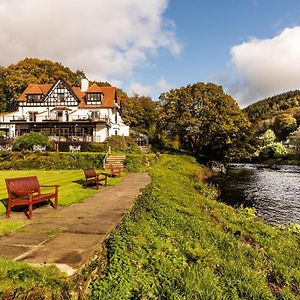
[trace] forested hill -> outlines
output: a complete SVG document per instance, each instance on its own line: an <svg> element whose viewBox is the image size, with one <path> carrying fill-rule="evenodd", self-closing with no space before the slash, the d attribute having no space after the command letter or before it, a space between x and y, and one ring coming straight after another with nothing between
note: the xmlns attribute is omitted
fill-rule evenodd
<svg viewBox="0 0 300 300"><path fill-rule="evenodd" d="M249 117L249 119L253 122L260 120L269 119L276 115L280 112L283 112L291 108L300 107L300 90L294 90L296 91L291 91L264 99L253 104L244 109L244 110Z"/></svg>
<svg viewBox="0 0 300 300"><path fill-rule="evenodd" d="M86 77L85 73L80 70L73 71L59 63L44 59L31 58L27 58L17 63L10 65L7 67L0 67L0 112L7 111L14 109L15 102L11 101L18 98L19 96L29 84L55 83L60 78L65 80L70 84L76 86L80 86L80 80ZM106 82L97 82L98 85L110 85Z"/></svg>

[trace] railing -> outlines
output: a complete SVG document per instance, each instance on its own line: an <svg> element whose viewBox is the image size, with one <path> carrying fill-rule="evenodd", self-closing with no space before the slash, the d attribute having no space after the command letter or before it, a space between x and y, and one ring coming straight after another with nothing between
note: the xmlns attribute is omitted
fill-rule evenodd
<svg viewBox="0 0 300 300"><path fill-rule="evenodd" d="M28 122L32 123L37 122L99 122L108 123L109 119L105 116L106 117L95 117L79 115L71 115L62 117L50 116L36 116L34 120L30 120L24 116L16 115L9 115L5 116L1 116L0 118L0 122Z"/></svg>
<svg viewBox="0 0 300 300"><path fill-rule="evenodd" d="M89 135L82 135L79 134L75 135L54 135L48 136L49 140L52 142L94 142L99 143L101 142L101 138L97 136Z"/></svg>
<svg viewBox="0 0 300 300"><path fill-rule="evenodd" d="M108 158L111 153L111 146L109 146L108 150L104 157L103 162L103 169L106 169L106 163Z"/></svg>

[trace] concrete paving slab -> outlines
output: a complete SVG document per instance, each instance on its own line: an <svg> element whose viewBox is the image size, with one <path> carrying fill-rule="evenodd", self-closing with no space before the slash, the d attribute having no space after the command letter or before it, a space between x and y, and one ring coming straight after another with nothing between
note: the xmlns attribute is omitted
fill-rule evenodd
<svg viewBox="0 0 300 300"><path fill-rule="evenodd" d="M18 257L24 253L25 253L32 249L31 247L20 246L12 245L5 245L5 244L0 246L1 252L0 251L0 256L4 258L14 259L17 257Z"/></svg>
<svg viewBox="0 0 300 300"><path fill-rule="evenodd" d="M62 264L67 265L74 269L78 269L85 263L96 253L98 249L92 249L94 250L86 249L87 250L81 249L64 249L64 251L56 251L57 249L45 247L44 246L39 249L32 252L28 255L21 259L29 263L38 264Z"/></svg>
<svg viewBox="0 0 300 300"><path fill-rule="evenodd" d="M101 250L102 244L105 239L114 228L120 223L128 209L132 207L136 198L140 193L140 189L150 183L150 177L145 173L130 173L117 185L100 190L100 192L88 198L82 203L76 204L56 210L49 206L44 206L37 209L34 213L34 219L30 221L27 219L28 225L22 228L20 232L0 237L0 255L9 258L17 260L24 260L30 263L41 265L42 264L54 263L63 270L67 270L69 275L86 263L92 257ZM22 213L16 212L12 214L12 219L26 220L26 216Z"/></svg>
<svg viewBox="0 0 300 300"><path fill-rule="evenodd" d="M11 245L30 246L37 246L43 243L49 239L48 235L44 234L34 233L14 233L16 234L11 234L3 237L0 241L0 248L2 244L3 245Z"/></svg>

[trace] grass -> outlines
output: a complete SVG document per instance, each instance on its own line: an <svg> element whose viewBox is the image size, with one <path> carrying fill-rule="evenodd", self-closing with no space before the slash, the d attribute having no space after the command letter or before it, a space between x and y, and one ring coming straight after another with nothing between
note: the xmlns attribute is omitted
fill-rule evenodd
<svg viewBox="0 0 300 300"><path fill-rule="evenodd" d="M0 258L0 299L71 299L71 285L61 272L55 267L45 267L37 268L22 262L17 262ZM4 181L5 178L11 178L35 175L38 177L40 184L59 184L59 206L65 206L80 202L89 196L97 193L97 190L91 189L84 189L82 185L84 176L82 170L67 170L53 171L31 170L25 171L0 171L0 199L5 200L7 196ZM27 222L17 221L6 219L0 221L0 235L15 231L22 231L21 227L29 223ZM108 178L108 185L113 185L123 179L121 178ZM51 236L56 234L60 231L52 230L42 232ZM5 207L1 204L0 209L1 214L5 214Z"/></svg>
<svg viewBox="0 0 300 300"><path fill-rule="evenodd" d="M201 181L207 171L192 158L184 156L161 155L149 172L153 183L144 190L131 211L106 242L107 262L93 260L91 267L100 270L90 285L90 293L86 299L216 299L300 299L300 231L297 225L286 228L267 225L257 218L253 209L236 209L216 201L217 190ZM75 299L73 290L81 286L80 282L71 283L53 267L41 268L34 268L20 262L14 262L0 259L0 298L13 299ZM70 171L69 175L74 174L74 179L68 178L71 182L82 178L81 171ZM59 180L59 173L65 171L58 171L51 180ZM47 173L44 184L50 180L49 170ZM87 273L94 273L92 269Z"/></svg>
<svg viewBox="0 0 300 300"><path fill-rule="evenodd" d="M83 189L84 176L82 170L12 170L6 171L2 170L0 172L0 215L4 215L6 211L5 205L7 198L7 193L5 185L5 178L12 178L36 175L38 178L41 185L59 184L59 206L68 206L72 204L81 202L88 197L98 192L94 189ZM23 222L8 220L0 220L0 235L2 235L13 231L27 223ZM113 185L120 181L120 178L108 178L108 185ZM43 191L47 192L47 189L43 188ZM17 212L12 212L13 214Z"/></svg>
<svg viewBox="0 0 300 300"><path fill-rule="evenodd" d="M62 299L60 300L70 299L70 287L65 277L53 266L49 266L41 268L34 267L22 262L16 262L4 259L0 259L0 298L3 299Z"/></svg>
<svg viewBox="0 0 300 300"><path fill-rule="evenodd" d="M236 209L214 200L216 196L216 190L197 179L202 176L203 170L191 157L163 155L151 170L152 185L146 189L122 224L110 237L106 243L108 255L106 267L91 284L90 299L245 299L300 299L300 229L296 226L285 228L266 225L256 217L253 209Z"/></svg>

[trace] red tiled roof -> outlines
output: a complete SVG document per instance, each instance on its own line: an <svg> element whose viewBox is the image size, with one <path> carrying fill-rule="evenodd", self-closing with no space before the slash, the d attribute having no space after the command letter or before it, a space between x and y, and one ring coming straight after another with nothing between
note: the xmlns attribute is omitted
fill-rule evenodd
<svg viewBox="0 0 300 300"><path fill-rule="evenodd" d="M45 95L49 92L53 85L54 84L30 84L20 96L19 95L18 101L27 101L27 97L25 97L29 94L40 94Z"/></svg>
<svg viewBox="0 0 300 300"><path fill-rule="evenodd" d="M78 106L80 108L96 108L100 107L111 108L116 107L116 104L121 105L119 100L115 104L115 100L117 96L116 89L115 87L107 86L103 87L99 87L97 84L93 84L85 93L81 91L80 87L71 87L74 94L80 102ZM27 101L27 94L38 94L47 95L50 90L54 84L30 84L20 96L18 99L19 102ZM100 93L104 94L102 104L101 106L97 105L93 106L94 105L86 105L86 93Z"/></svg>
<svg viewBox="0 0 300 300"><path fill-rule="evenodd" d="M96 84L94 83L91 87L90 86L86 92L87 93L100 93L102 92L101 87L100 87Z"/></svg>

